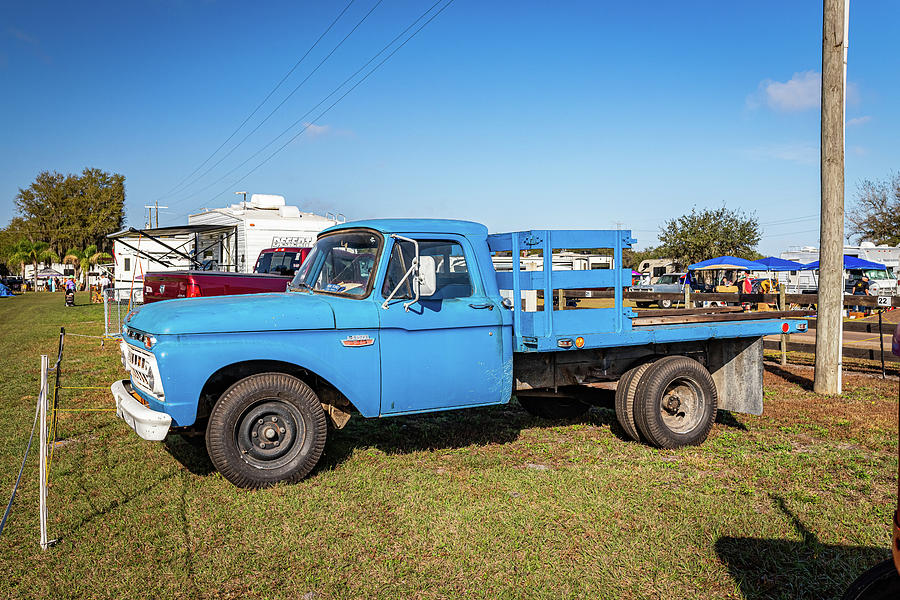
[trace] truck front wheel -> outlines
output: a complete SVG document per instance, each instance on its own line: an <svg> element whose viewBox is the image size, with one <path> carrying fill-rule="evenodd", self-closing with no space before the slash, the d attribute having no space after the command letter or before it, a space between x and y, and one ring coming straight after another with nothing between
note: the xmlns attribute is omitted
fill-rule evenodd
<svg viewBox="0 0 900 600"><path fill-rule="evenodd" d="M707 369L697 361L683 356L669 356L654 362L641 377L636 390L634 411L635 421L640 432L645 440L656 447L669 448L700 444L706 439L715 420L717 409L717 398L715 385Z"/></svg>
<svg viewBox="0 0 900 600"><path fill-rule="evenodd" d="M302 381L292 376L280 373L263 373L248 377L231 386L213 407L210 414L206 437L209 455L213 464L226 479L239 487L252 488L268 487L278 482L295 483L310 473L320 458L324 448L327 432L326 416L314 391Z"/></svg>

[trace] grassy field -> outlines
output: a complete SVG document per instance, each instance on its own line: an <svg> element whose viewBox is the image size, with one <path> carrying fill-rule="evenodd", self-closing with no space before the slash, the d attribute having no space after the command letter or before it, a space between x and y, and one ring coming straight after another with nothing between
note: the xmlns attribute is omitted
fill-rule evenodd
<svg viewBox="0 0 900 600"><path fill-rule="evenodd" d="M43 553L38 546L36 455L32 455L0 548L0 598L346 598L833 598L863 570L889 555L890 522L896 491L897 380L846 373L843 398L823 398L812 394L810 367L768 365L765 377L766 410L764 416L722 415L703 447L664 452L624 440L611 409L596 408L583 419L560 423L531 418L516 405L410 418L367 420L357 418L329 438L322 465L304 483L253 492L236 489L214 472L203 453L177 439L163 443L143 442L109 412L63 414L51 472L50 535L60 543ZM100 306L63 307L63 296L39 293L0 302L0 475L10 491L30 431L38 386L39 354L55 355L59 326L73 334L98 335L103 329ZM108 385L122 374L117 347L92 337L67 337L63 386ZM62 407L110 407L108 391L64 390Z"/></svg>

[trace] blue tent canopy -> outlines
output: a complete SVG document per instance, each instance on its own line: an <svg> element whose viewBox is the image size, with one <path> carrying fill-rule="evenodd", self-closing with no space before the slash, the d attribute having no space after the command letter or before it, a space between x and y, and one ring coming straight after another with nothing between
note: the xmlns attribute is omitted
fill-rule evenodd
<svg viewBox="0 0 900 600"><path fill-rule="evenodd" d="M887 268L884 264L868 261L854 256L844 255L843 258L843 269L863 269L886 270ZM815 270L819 269L819 261L815 261L802 266L802 270Z"/></svg>
<svg viewBox="0 0 900 600"><path fill-rule="evenodd" d="M14 297L14 295L10 291L4 284L0 283L0 297Z"/></svg>
<svg viewBox="0 0 900 600"><path fill-rule="evenodd" d="M765 265L767 271L792 271L803 270L804 266L800 263L775 257L772 256L760 259L755 262Z"/></svg>
<svg viewBox="0 0 900 600"><path fill-rule="evenodd" d="M762 271L767 270L766 266L758 262L731 256L724 256L716 258L710 259L693 264L688 267L688 270L714 270L718 269L733 270L755 270Z"/></svg>

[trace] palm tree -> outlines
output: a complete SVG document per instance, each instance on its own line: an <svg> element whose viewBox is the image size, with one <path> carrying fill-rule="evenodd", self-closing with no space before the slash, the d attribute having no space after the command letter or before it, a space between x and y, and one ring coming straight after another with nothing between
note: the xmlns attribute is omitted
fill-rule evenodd
<svg viewBox="0 0 900 600"><path fill-rule="evenodd" d="M112 256L105 252L98 251L97 246L92 244L83 250L70 249L63 259L64 263L74 265L76 272L76 280L80 282L82 274L84 274L84 289L87 289L87 273L90 269L90 267L95 265L101 260L112 260Z"/></svg>
<svg viewBox="0 0 900 600"><path fill-rule="evenodd" d="M38 264L49 260L58 261L58 255L51 251L48 243L44 242L34 242L27 240L22 240L15 246L15 250L12 255L12 260L17 262L21 261L23 265L29 262L33 267L33 275L34 289L37 290L37 282Z"/></svg>

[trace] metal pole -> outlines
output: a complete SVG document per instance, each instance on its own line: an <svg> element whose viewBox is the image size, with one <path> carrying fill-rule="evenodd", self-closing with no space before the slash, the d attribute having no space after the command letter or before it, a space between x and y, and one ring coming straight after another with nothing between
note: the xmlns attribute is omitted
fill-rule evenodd
<svg viewBox="0 0 900 600"><path fill-rule="evenodd" d="M818 394L836 395L841 393L841 363L843 287L844 171L844 61L847 30L845 20L846 0L824 0L823 11L821 143L821 200L820 261L814 390Z"/></svg>
<svg viewBox="0 0 900 600"><path fill-rule="evenodd" d="M781 334L780 346L781 356L780 365L787 365L787 346L789 338L788 334ZM784 311L786 310L786 295L785 286L781 285L779 291L779 310Z"/></svg>
<svg viewBox="0 0 900 600"><path fill-rule="evenodd" d="M40 428L39 439L40 443L39 454L39 507L40 529L40 546L45 551L49 546L47 530L47 474L46 470L47 454L47 406L49 397L48 390L48 355L41 355L41 385L39 397L40 409Z"/></svg>
<svg viewBox="0 0 900 600"><path fill-rule="evenodd" d="M882 331L882 316L883 310L878 310L878 327L880 346L880 355L881 363L882 379L886 378L885 366L884 349L884 341Z"/></svg>

